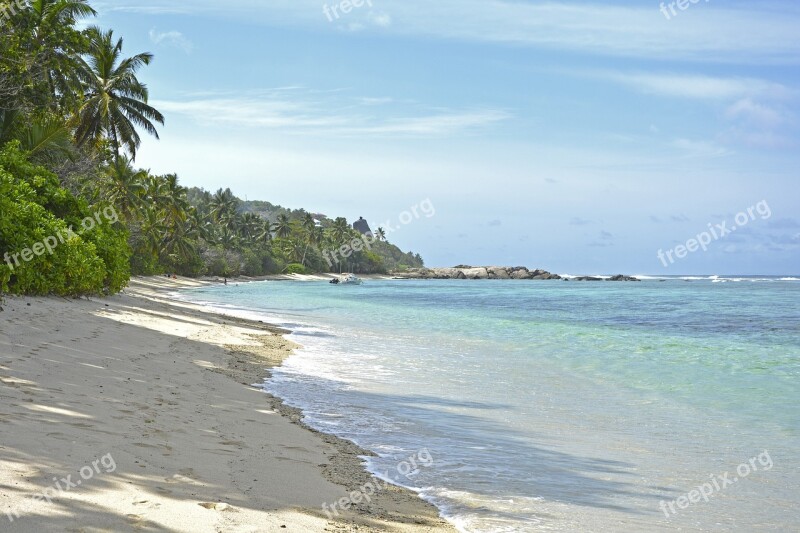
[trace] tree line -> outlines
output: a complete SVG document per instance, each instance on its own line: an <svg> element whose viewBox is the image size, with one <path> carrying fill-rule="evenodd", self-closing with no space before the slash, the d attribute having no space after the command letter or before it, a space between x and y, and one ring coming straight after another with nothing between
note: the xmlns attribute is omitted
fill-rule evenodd
<svg viewBox="0 0 800 533"><path fill-rule="evenodd" d="M251 276L291 272L354 271L368 273L422 266L422 258L385 242L385 232L377 230L378 241L369 249L352 254L344 263L331 266L324 259L324 253L359 235L344 218L329 219L323 215L277 208L259 212L255 202L242 202L228 189L211 192L183 187L176 174L156 175L135 165L142 134L158 138L158 128L166 123L163 114L149 104L149 90L136 75L154 60L152 53L125 54L124 41L112 31L85 24L97 13L87 0L35 0L23 3L0 0L0 256L0 292L35 294L82 294L119 291L133 274L176 273L186 275ZM115 221L102 220L89 232L74 235L51 253L37 255L22 263L7 260L16 252L74 225L102 209L113 208L119 215Z"/></svg>

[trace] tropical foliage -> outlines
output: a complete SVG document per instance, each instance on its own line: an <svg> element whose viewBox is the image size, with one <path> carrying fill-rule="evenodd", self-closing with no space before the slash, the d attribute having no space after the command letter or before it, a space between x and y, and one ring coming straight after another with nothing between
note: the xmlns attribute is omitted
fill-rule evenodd
<svg viewBox="0 0 800 533"><path fill-rule="evenodd" d="M423 265L419 255L405 254L387 242L385 232L377 230L377 241L337 263L327 253L361 237L344 218L328 219L325 215L285 209L266 202L242 202L228 189L211 192L181 186L176 174L156 175L135 165L142 134L158 138L158 127L166 123L163 115L149 104L149 90L136 76L155 59L149 52L127 55L123 39L106 30L87 24L96 13L87 0L34 0L22 4L0 0L0 229L0 293L81 294L118 291L127 284L130 274L177 273L190 276L207 275L229 276L332 271L384 272L390 269ZM39 254L20 265L4 259L76 224L105 208L113 208L118 218L100 221L92 230L67 238L50 253Z"/></svg>

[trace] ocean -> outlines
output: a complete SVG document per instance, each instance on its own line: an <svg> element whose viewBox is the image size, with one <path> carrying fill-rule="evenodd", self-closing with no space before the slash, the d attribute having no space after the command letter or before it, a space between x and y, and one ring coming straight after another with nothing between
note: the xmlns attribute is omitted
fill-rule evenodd
<svg viewBox="0 0 800 533"><path fill-rule="evenodd" d="M208 287L181 292L182 297L237 315L271 322L293 331L289 337L303 346L263 383L265 390L302 409L309 426L353 441L378 455L365 460L369 471L419 492L463 532L600 531L800 531L800 302L800 278L711 277L648 278L641 282L505 281L366 281L362 286L337 286L322 282L257 282ZM413 469L397 467L424 449L432 461Z"/></svg>

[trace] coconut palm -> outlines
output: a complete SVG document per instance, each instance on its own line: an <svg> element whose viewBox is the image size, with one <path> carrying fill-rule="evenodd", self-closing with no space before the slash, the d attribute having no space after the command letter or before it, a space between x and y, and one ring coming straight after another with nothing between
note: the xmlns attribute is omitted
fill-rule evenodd
<svg viewBox="0 0 800 533"><path fill-rule="evenodd" d="M97 12L84 0L31 0L28 12L28 19L31 26L31 40L29 44L30 75L33 80L44 83L50 94L40 94L49 101L41 103L55 111L59 102L73 104L79 100L80 84L76 73L78 69L75 54L71 53L71 49L80 49L83 45L83 36L74 28L76 21L86 17L95 16Z"/></svg>
<svg viewBox="0 0 800 533"><path fill-rule="evenodd" d="M162 177L163 187L164 209L168 218L172 224L177 225L184 222L188 219L189 205L186 199L186 188L179 185L177 174L168 174Z"/></svg>
<svg viewBox="0 0 800 533"><path fill-rule="evenodd" d="M306 213L303 218L302 225L304 232L305 247L302 255L301 264L305 265L305 260L309 246L317 244L318 240L317 238L318 234L315 230L318 229L314 218L310 213Z"/></svg>
<svg viewBox="0 0 800 533"><path fill-rule="evenodd" d="M104 32L97 28L87 30L90 39L89 51L86 58L79 58L78 75L85 88L85 99L76 116L76 139L79 145L97 143L105 137L110 139L115 159L119 159L122 147L126 149L133 161L142 140L136 130L138 126L158 139L158 133L153 122L164 125L164 117L159 111L148 105L149 91L137 78L136 73L141 67L150 64L153 55L145 52L126 59L121 58L123 43L121 38L115 41L112 30Z"/></svg>
<svg viewBox="0 0 800 533"><path fill-rule="evenodd" d="M146 171L134 169L129 158L123 155L110 166L106 175L108 179L101 185L104 197L120 210L121 214L126 220L130 221L142 206L142 198L146 191L145 182L147 175Z"/></svg>
<svg viewBox="0 0 800 533"><path fill-rule="evenodd" d="M269 243L272 239L272 232L273 230L272 225L269 220L262 219L257 235L257 240L264 243Z"/></svg>
<svg viewBox="0 0 800 533"><path fill-rule="evenodd" d="M376 231L375 235L377 236L378 241L385 241L386 239L386 234L385 230L381 227L379 227Z"/></svg>
<svg viewBox="0 0 800 533"><path fill-rule="evenodd" d="M335 220L330 230L330 233L336 247L340 246L347 241L350 229L350 227L346 219L342 217L335 218Z"/></svg>
<svg viewBox="0 0 800 533"><path fill-rule="evenodd" d="M277 217L277 221L274 228L277 237L282 238L286 238L290 236L292 228L290 220L287 214L283 213Z"/></svg>
<svg viewBox="0 0 800 533"><path fill-rule="evenodd" d="M198 228L193 224L191 220L186 221L178 224L168 236L164 247L166 254L180 262L187 262L196 254L196 243L199 236Z"/></svg>
<svg viewBox="0 0 800 533"><path fill-rule="evenodd" d="M250 241L255 240L260 228L262 218L254 213L245 213L241 218L239 229L240 231L240 235Z"/></svg>
<svg viewBox="0 0 800 533"><path fill-rule="evenodd" d="M238 201L230 189L219 189L212 197L209 205L211 209L212 216L217 223L228 224L234 219L238 209Z"/></svg>

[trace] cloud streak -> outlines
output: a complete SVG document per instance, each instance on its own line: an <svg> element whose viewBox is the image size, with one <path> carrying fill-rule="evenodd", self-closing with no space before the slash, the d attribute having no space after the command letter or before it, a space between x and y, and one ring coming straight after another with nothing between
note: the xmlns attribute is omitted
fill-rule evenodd
<svg viewBox="0 0 800 533"><path fill-rule="evenodd" d="M219 124L250 128L269 129L279 129L283 132L309 134L318 136L381 135L390 136L433 137L467 133L471 130L485 127L510 119L511 115L503 110L489 109L455 110L432 110L422 113L399 109L392 109L396 116L377 115L371 114L371 105L354 106L342 105L340 101L332 99L327 101L309 99L290 90L257 96L233 97L212 97L177 100L158 100L151 103L163 112L183 115L202 125ZM384 109L391 103L392 99L381 99Z"/></svg>
<svg viewBox="0 0 800 533"><path fill-rule="evenodd" d="M800 34L795 30L800 24L800 10L785 7L779 12L762 5L743 4L738 7L710 4L678 21L665 21L656 4L636 7L607 3L570 3L564 2L526 3L507 0L441 0L437 2L418 0L382 0L380 17L373 13L351 13L349 22L380 33L520 45L577 52L586 54L673 61L718 62L737 64L800 64ZM193 14L244 18L267 25L311 26L324 31L332 31L316 0L273 0L269 2L239 0L223 3L210 0L196 0L190 4L179 6L169 0L139 0L136 4L108 5L108 9L150 13Z"/></svg>

